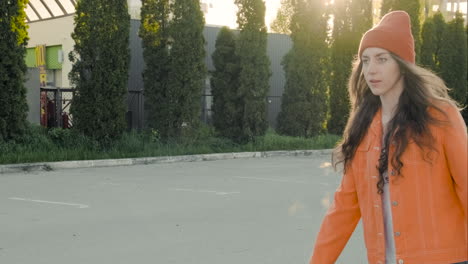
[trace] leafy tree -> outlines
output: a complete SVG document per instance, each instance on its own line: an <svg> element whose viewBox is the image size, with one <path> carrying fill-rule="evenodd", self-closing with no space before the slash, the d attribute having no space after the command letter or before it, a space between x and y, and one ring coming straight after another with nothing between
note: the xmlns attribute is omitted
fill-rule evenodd
<svg viewBox="0 0 468 264"><path fill-rule="evenodd" d="M360 40L364 32L372 26L371 0L356 0L352 1L348 0L336 0L333 11L334 19L331 49L330 102L330 118L328 122L328 131L335 134L342 134L346 124L349 114L350 105L347 88L347 82L352 68L351 64L358 49Z"/></svg>
<svg viewBox="0 0 468 264"><path fill-rule="evenodd" d="M286 34L291 34L290 28L291 20L293 13L293 0L281 0L281 5L277 12L277 14L275 20L270 24L270 28L272 32Z"/></svg>
<svg viewBox="0 0 468 264"><path fill-rule="evenodd" d="M236 51L236 40L232 31L227 27L222 27L218 35L215 46L215 50L212 56L215 70L212 74L211 83L213 98L213 123L215 128L222 136L235 139L240 132L239 130L241 122L239 112L239 107L240 103L238 97L239 60Z"/></svg>
<svg viewBox="0 0 468 264"><path fill-rule="evenodd" d="M326 68L328 64L327 29L327 18L323 4L321 0L309 1L296 1L294 8L294 13L291 25L291 36L293 43L293 47L283 59L283 65L286 77L286 81L285 90L282 99L281 113L278 116L278 132L282 134L294 136L312 137L322 132L326 121L327 105L327 85Z"/></svg>
<svg viewBox="0 0 468 264"><path fill-rule="evenodd" d="M265 134L268 127L267 116L267 104L266 97L269 91L270 63L267 53L267 32L265 24L265 4L263 0L235 0L235 4L238 6L237 21L240 31L238 42L236 50L239 57L240 65L238 96L240 101L241 131L236 139L240 141L253 140L257 137Z"/></svg>
<svg viewBox="0 0 468 264"><path fill-rule="evenodd" d="M27 122L26 120L28 108L26 98L26 89L24 85L25 79L25 75L27 68L25 62L26 46L28 41L25 8L28 0L13 0L11 1L0 1L0 65L0 141L5 140L10 140L24 134Z"/></svg>
<svg viewBox="0 0 468 264"><path fill-rule="evenodd" d="M102 142L108 142L121 136L126 126L125 117L126 108L125 101L127 87L129 60L129 36L130 18L128 13L126 0L82 0L77 2L75 18L75 27L72 37L75 42L74 49L69 55L70 60L74 63L69 76L75 87L75 92L71 109L74 121L74 127L85 134Z"/></svg>
<svg viewBox="0 0 468 264"><path fill-rule="evenodd" d="M440 62L440 71L441 75L448 87L452 89L450 92L451 97L453 98L461 104L466 103L467 91L467 38L464 26L464 20L461 13L457 11L455 18L449 22L443 36L443 45L439 56Z"/></svg>
<svg viewBox="0 0 468 264"><path fill-rule="evenodd" d="M141 21L139 35L142 39L143 55L146 65L143 75L146 115L148 127L168 133L168 129L171 125L171 113L170 115L171 104L168 91L169 59L169 51L168 47L169 35L169 17L170 11L169 0L143 0L141 10Z"/></svg>
<svg viewBox="0 0 468 264"><path fill-rule="evenodd" d="M163 137L178 137L183 136L184 126L188 128L186 131L190 132L199 125L199 119L201 111L201 98L202 92L205 86L206 70L204 61L205 57L204 39L203 32L205 22L203 14L201 10L199 0L175 0L171 6L172 13L172 17L169 29L171 41L170 44L169 72L168 73L166 103L168 117L169 125L160 132Z"/></svg>
<svg viewBox="0 0 468 264"><path fill-rule="evenodd" d="M402 10L406 11L409 15L411 19L411 28L415 43L416 60L420 59L419 58L421 42L420 37L420 29L421 25L420 21L421 11L421 0L383 0L381 8L381 16L382 16L391 11L398 10Z"/></svg>

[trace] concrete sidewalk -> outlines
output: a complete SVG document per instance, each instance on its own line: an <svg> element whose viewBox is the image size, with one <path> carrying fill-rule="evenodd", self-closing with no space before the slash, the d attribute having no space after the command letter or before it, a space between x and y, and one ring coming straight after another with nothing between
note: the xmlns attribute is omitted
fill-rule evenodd
<svg viewBox="0 0 468 264"><path fill-rule="evenodd" d="M137 158L116 159L94 160L64 161L60 162L23 163L15 164L0 165L0 174L37 171L48 171L64 169L89 168L122 166L141 165L181 162L185 162L208 161L234 159L245 158L285 157L290 156L314 156L327 154L330 155L332 150L328 149L323 150L306 150L284 151L250 152L226 153L205 154L193 155L169 156Z"/></svg>

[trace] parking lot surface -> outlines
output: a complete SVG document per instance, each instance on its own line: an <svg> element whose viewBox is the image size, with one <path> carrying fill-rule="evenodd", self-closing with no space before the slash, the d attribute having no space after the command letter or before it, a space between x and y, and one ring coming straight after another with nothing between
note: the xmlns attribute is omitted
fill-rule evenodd
<svg viewBox="0 0 468 264"><path fill-rule="evenodd" d="M310 157L285 157L238 159L198 162L188 162L120 167L61 170L56 171L4 174L0 175L0 264L128 264L132 263L191 264L282 264L307 263L312 251L315 238L326 210L333 199L333 193L340 181L341 174L331 170L329 155ZM337 263L346 264L367 264L361 226L359 225Z"/></svg>

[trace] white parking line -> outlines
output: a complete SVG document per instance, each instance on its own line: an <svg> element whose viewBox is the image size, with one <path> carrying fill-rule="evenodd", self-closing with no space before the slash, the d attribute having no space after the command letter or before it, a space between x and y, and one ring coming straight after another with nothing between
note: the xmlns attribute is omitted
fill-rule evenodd
<svg viewBox="0 0 468 264"><path fill-rule="evenodd" d="M179 191L191 192L208 193L213 193L217 195L225 195L238 194L241 192L225 192L221 191L203 190L190 189L182 188L171 188L168 190Z"/></svg>
<svg viewBox="0 0 468 264"><path fill-rule="evenodd" d="M26 201L30 202L43 203L61 205L72 206L80 208L80 209L89 208L89 206L88 205L72 203L67 203L51 201L40 200L23 198L13 197L7 198L11 200Z"/></svg>
<svg viewBox="0 0 468 264"><path fill-rule="evenodd" d="M121 184L119 183L106 182L102 182L98 184L103 185L117 186L121 186Z"/></svg>
<svg viewBox="0 0 468 264"><path fill-rule="evenodd" d="M268 178L250 177L246 177L236 176L238 177L233 177L236 178L244 179L257 180L270 181L274 182L278 182L295 183L304 184L308 184L308 182L300 181L289 180L281 179L272 179Z"/></svg>

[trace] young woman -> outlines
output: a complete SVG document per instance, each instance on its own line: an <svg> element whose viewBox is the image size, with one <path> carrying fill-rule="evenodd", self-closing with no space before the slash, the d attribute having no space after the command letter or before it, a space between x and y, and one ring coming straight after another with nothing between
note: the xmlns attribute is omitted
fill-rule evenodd
<svg viewBox="0 0 468 264"><path fill-rule="evenodd" d="M440 78L429 71L415 65L414 42L410 27L410 18L406 12L395 11L384 16L379 24L364 34L361 41L358 55L349 82L349 93L352 105L351 113L344 134L343 140L333 154L333 165L343 164L344 172L342 180L335 194L334 201L325 216L316 241L310 264L334 264L361 218L363 226L368 260L370 264L437 264L468 263L467 222L468 201L467 160L467 130L456 103L446 94L448 89Z"/></svg>

